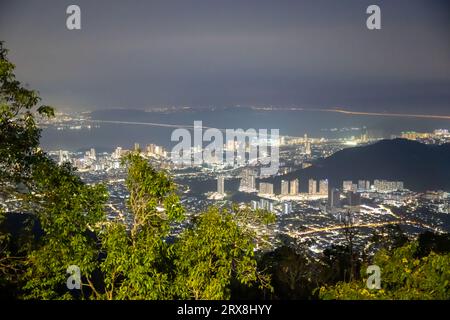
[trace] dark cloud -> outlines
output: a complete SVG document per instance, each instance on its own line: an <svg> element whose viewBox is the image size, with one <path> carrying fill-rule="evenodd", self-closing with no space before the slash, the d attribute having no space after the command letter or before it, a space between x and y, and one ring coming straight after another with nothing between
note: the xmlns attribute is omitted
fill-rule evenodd
<svg viewBox="0 0 450 320"><path fill-rule="evenodd" d="M448 1L375 1L382 8L382 31L368 31L365 26L365 9L374 1L356 0L335 1L312 0L306 1L260 0L98 1L18 1L0 2L0 39L5 40L11 52L10 57L17 65L19 79L39 89L48 102L58 106L75 108L144 107L164 105L216 106L259 104L294 105L311 107L346 106L356 109L408 110L447 113L450 108L450 13ZM68 31L65 27L65 8L74 2L82 8L82 31Z"/></svg>

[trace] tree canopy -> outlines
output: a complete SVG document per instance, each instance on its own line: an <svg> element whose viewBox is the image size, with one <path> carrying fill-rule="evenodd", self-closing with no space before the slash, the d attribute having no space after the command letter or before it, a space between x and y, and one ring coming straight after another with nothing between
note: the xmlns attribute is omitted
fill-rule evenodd
<svg viewBox="0 0 450 320"><path fill-rule="evenodd" d="M424 256L419 256L420 247L418 242L413 242L389 252L385 248L376 253L373 260L373 265L379 266L381 271L381 289L368 289L366 285L366 268L362 268L361 279L348 282L340 282L333 286L323 286L320 290L320 297L323 299L350 299L354 300L365 299L392 299L397 300L422 299L436 299L445 300L450 299L450 253L440 254L432 251Z"/></svg>

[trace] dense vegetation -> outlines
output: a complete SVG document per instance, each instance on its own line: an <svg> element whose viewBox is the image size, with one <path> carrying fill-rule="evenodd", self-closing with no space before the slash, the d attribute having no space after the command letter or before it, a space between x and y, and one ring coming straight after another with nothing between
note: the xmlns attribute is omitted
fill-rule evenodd
<svg viewBox="0 0 450 320"><path fill-rule="evenodd" d="M168 174L154 169L139 154L130 154L122 160L128 171L126 185L130 194L127 205L134 218L130 226L121 220L107 221L105 206L109 196L104 185L88 185L82 182L70 165L57 165L39 149L40 130L36 123L38 117L53 117L53 108L41 104L37 92L25 88L14 78L14 65L7 60L5 48L0 49L0 196L3 203L13 199L20 199L20 213L0 213L0 296L24 299L224 299L237 298L289 299L449 299L450 256L449 237L426 234L414 242L408 242L397 228L386 233L374 235L374 242L380 249L373 258L355 251L352 242L353 236L349 227L345 245L329 247L319 260L310 257L305 246L282 246L273 251L264 250L256 254L256 234L250 226L263 226L274 222L274 216L267 212L234 206L229 209L210 208L190 221L186 220L184 209L179 200L176 186ZM369 263L376 264L382 269L382 289L374 291L365 288L365 268ZM81 286L79 290L67 290L67 267L77 265L81 272ZM185 226L179 236L174 236L175 227L181 223Z"/></svg>

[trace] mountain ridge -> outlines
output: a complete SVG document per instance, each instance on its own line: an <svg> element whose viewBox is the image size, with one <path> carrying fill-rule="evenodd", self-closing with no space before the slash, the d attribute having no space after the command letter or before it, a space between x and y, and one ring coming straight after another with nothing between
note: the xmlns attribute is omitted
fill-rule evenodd
<svg viewBox="0 0 450 320"><path fill-rule="evenodd" d="M330 186L341 187L343 180L351 180L355 183L359 180L371 180L380 179L404 181L406 189L421 192L428 190L441 190L450 191L450 144L434 145L425 144L415 141L403 139L395 139L391 140L383 140L369 145L344 149L335 153L329 157L317 160L311 167L294 171L285 175L263 180L272 182L279 186L282 179L292 180L296 178L300 178L300 191L307 191L307 180L311 178L316 179L329 179Z"/></svg>

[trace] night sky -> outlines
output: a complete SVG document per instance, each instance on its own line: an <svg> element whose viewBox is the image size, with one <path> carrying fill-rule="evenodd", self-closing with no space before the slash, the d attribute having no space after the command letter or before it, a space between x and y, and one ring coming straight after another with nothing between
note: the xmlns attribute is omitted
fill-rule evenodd
<svg viewBox="0 0 450 320"><path fill-rule="evenodd" d="M209 106L266 105L323 108L343 107L353 110L450 114L450 2L433 0L415 1L315 0L301 1L267 0L91 1L2 1L0 5L0 36L10 51L9 57L17 66L17 79L40 91L45 102L62 109L78 110L112 108L147 108L163 106ZM77 31L66 30L66 7L75 3L81 7L82 30ZM366 27L366 7L374 3L381 7L382 30L369 31Z"/></svg>

